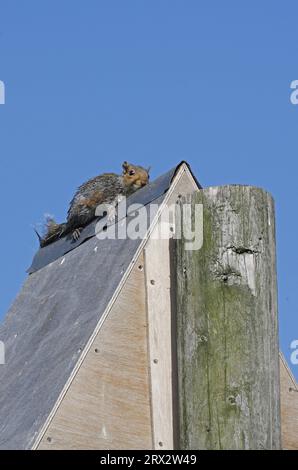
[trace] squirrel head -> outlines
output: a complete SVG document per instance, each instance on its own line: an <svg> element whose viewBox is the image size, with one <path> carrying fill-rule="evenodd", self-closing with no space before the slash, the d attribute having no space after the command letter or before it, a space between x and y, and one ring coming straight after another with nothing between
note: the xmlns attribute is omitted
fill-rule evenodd
<svg viewBox="0 0 298 470"><path fill-rule="evenodd" d="M142 167L131 164L126 161L122 164L123 172L123 180L126 187L130 187L136 190L148 184L149 180L149 175L150 167L146 169Z"/></svg>

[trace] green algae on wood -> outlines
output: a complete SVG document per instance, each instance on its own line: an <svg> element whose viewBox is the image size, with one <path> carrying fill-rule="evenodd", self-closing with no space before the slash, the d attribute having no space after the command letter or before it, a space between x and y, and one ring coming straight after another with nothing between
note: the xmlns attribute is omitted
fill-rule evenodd
<svg viewBox="0 0 298 470"><path fill-rule="evenodd" d="M176 240L176 281L177 336L179 417L180 449L280 449L280 415L278 337L274 203L271 196L262 189L248 186L231 185L222 187L208 188L180 200L179 207L186 203L192 205L192 219L195 204L203 204L203 247L197 251L185 250L186 239ZM194 227L194 220L187 221Z"/></svg>

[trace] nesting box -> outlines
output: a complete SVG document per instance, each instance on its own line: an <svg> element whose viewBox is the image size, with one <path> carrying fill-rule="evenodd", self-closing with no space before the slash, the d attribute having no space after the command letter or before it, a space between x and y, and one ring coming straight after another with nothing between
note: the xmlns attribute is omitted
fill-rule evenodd
<svg viewBox="0 0 298 470"><path fill-rule="evenodd" d="M175 377L172 342L173 325L171 300L169 238L160 239L155 234L160 227L162 211L181 196L198 190L200 186L184 162L129 198L129 204L141 204L148 209L153 203L158 208L153 219L148 217L149 222L145 236L138 239L98 239L95 235L95 225L91 224L84 230L78 243L74 244L64 239L42 249L37 254L29 271L30 275L9 312L1 329L0 337L6 348L6 365L0 366L1 382L0 407L0 448L20 449L170 449L174 447L175 431Z"/></svg>
<svg viewBox="0 0 298 470"><path fill-rule="evenodd" d="M165 223L162 216L180 197L199 190L200 186L186 163L182 163L130 197L125 215L116 225L130 223L138 204L145 208L148 221L146 232L139 237L105 238L99 239L96 235L96 220L84 229L79 240L75 243L64 238L38 251L29 270L29 276L0 328L0 339L5 346L5 364L0 366L0 449L172 449L177 447L177 389L175 311L172 295L174 289L172 271L171 236L160 237L160 230L171 232L171 220L167 218ZM298 448L296 425L298 421L298 387L281 356L281 395L283 444L285 448ZM149 214L153 204L156 208L155 214Z"/></svg>

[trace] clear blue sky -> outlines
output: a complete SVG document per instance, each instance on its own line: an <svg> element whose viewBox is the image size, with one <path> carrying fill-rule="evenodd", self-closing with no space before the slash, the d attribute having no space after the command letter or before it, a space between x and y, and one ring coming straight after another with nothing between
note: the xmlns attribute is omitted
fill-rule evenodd
<svg viewBox="0 0 298 470"><path fill-rule="evenodd" d="M86 179L104 171L119 171L123 159L152 166L152 177L165 172L183 158L189 162L201 183L206 186L239 183L263 186L275 196L277 212L280 335L282 349L289 361L291 340L298 339L297 202L298 191L297 174L298 107L290 103L290 82L298 78L298 1L280 1L140 0L62 0L0 0L0 79L6 83L6 104L0 107L1 207L0 255L1 259L0 318L4 315L26 277L25 272L38 246L32 227L48 212L62 220L75 188ZM298 379L298 365L291 367Z"/></svg>

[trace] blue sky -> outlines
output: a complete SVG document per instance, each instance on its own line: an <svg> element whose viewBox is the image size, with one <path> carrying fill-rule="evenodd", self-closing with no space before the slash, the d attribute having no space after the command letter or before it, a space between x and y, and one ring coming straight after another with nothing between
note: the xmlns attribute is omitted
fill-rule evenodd
<svg viewBox="0 0 298 470"><path fill-rule="evenodd" d="M63 220L75 188L86 179L104 171L120 171L120 164L124 159L144 165L152 165L152 178L162 173L183 159L187 159L203 186L237 183L261 186L272 192L276 202L278 255L280 335L281 347L289 361L290 343L298 337L297 301L298 297L297 251L296 247L298 225L296 204L298 195L297 170L298 107L290 103L290 83L298 77L297 2L263 1L134 0L62 0L25 0L0 0L0 79L6 84L6 104L0 106L0 141L1 173L0 196L2 207L0 242L1 271L0 296L0 319L4 315L26 277L25 272L38 246L32 228L48 212ZM292 365L292 369L298 379L298 365Z"/></svg>

